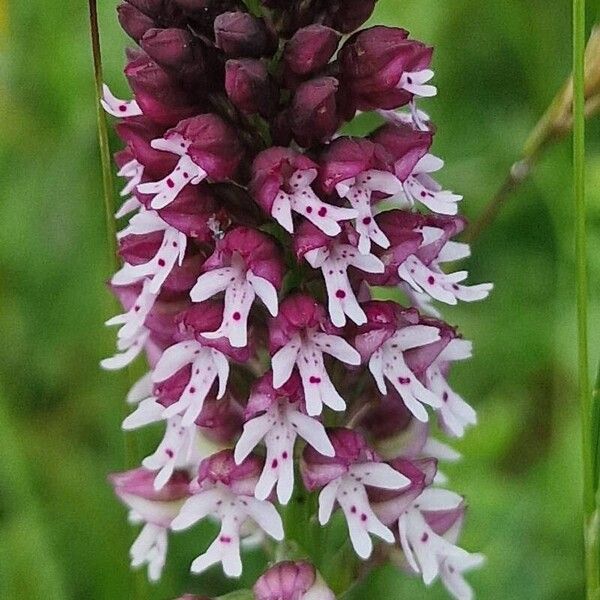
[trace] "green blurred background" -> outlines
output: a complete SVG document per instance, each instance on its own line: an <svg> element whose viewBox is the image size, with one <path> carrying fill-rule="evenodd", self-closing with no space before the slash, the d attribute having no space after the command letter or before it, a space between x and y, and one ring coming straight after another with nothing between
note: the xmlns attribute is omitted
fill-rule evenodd
<svg viewBox="0 0 600 600"><path fill-rule="evenodd" d="M103 214L86 1L38 2L0 0L0 599L112 599L133 597L136 582L127 568L127 552L133 533L106 482L106 473L124 468L124 441L120 429L127 376L101 373L97 362L113 350L113 335L101 326L112 307L103 283L109 274ZM497 286L490 301L445 312L475 343L476 359L456 370L455 386L478 408L481 423L458 445L465 458L459 465L446 468L453 488L467 495L471 506L463 543L488 555L487 567L470 578L483 599L567 600L582 597L579 432L574 373L575 351L570 144L568 140L549 149L529 182L513 197L496 224L475 245L470 267L473 282L493 280ZM442 182L465 195L464 211L475 217L498 187L530 131L570 71L570 2L519 0L497 3L478 0L381 0L372 21L405 26L415 36L435 45L438 98L423 105L439 124L435 152L448 160ZM592 356L599 359L600 127L596 120L588 130L588 174L592 308ZM134 597L169 599L185 591L220 591L218 572L194 579L186 571L198 545L197 530L175 541L163 583ZM353 598L445 598L438 586L430 591L389 567L375 573ZM116 0L102 0L100 11L106 77L116 92L126 94L121 70L126 39L118 28L114 11ZM256 558L243 583L251 582L262 565ZM589 11L589 22L600 19L598 6Z"/></svg>

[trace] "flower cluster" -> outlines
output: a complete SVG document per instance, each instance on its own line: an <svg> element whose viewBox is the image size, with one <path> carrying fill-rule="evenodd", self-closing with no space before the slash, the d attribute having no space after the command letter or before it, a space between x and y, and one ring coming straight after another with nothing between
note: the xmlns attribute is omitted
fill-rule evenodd
<svg viewBox="0 0 600 600"><path fill-rule="evenodd" d="M447 272L445 265L468 257L469 246L453 239L466 225L457 213L461 197L445 189L432 177L444 163L431 153L435 129L415 102L436 94L431 67L432 49L398 28L376 27L355 31L371 15L376 0L314 0L307 2L263 0L259 11L252 12L239 0L127 0L117 8L121 25L139 46L128 52L125 73L134 97L122 101L105 86L102 106L119 121L115 128L125 147L114 157L125 184L117 217L129 219L117 236L123 265L109 283L124 309L106 324L118 326L116 354L101 363L105 369L122 369L144 353L150 370L132 387L127 400L133 407L122 428L129 430L160 422L164 438L138 469L111 477L116 493L143 529L131 549L132 566L147 565L150 579L157 580L166 561L168 536L207 518L221 523L218 535L190 565L197 574L218 563L229 577L241 576L243 546L261 543L266 536L281 543L286 534L277 506L293 502L299 487L318 494L318 522L324 527L338 508L344 514L352 547L360 559L370 560L376 540L390 559L429 584L439 578L456 599L473 597L462 575L483 560L456 545L465 513L465 499L443 488L437 461L457 458L453 450L429 436L433 414L445 434L459 438L476 420L475 412L447 383L452 362L469 358L472 345L441 319L435 305L485 299L492 285L465 285L466 271ZM258 580L253 593L260 600L323 600L335 597L312 565L302 561L278 563ZM360 111L376 111L384 123L364 138L347 137L337 132ZM377 300L377 288L394 290L399 302Z"/></svg>

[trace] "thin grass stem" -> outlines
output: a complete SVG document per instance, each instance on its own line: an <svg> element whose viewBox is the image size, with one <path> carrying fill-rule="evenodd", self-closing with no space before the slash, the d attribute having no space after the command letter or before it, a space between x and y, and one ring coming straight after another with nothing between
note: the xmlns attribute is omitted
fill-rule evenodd
<svg viewBox="0 0 600 600"><path fill-rule="evenodd" d="M587 253L587 218L585 185L585 0L573 0L573 161L575 216L575 232L578 350L578 384L581 415L583 454L583 500L586 588L588 600L597 599L600 593L600 564L597 515L594 465L596 461L596 447L592 436L598 416L592 413L592 401L590 382L588 348L588 276Z"/></svg>

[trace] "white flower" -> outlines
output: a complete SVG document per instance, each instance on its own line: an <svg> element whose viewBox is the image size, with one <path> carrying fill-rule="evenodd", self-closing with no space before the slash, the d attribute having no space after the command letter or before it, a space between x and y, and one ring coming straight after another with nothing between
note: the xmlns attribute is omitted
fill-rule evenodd
<svg viewBox="0 0 600 600"><path fill-rule="evenodd" d="M451 241L447 241L436 258L428 267L415 255L409 255L405 261L399 266L398 271L400 278L407 282L416 293L429 295L433 299L455 306L459 300L470 302L481 300L487 297L494 286L488 283L471 286L466 286L461 284L468 276L468 271L461 271L449 274L444 273L439 265L445 263L464 259L470 255L470 250L467 244ZM422 227L423 246L433 243L444 234L443 230L433 227Z"/></svg>
<svg viewBox="0 0 600 600"><path fill-rule="evenodd" d="M197 418L202 410L204 402L214 383L218 379L218 386L217 399L222 398L225 393L229 374L229 363L227 357L218 350L204 346L196 340L188 340L176 344L166 349L153 370L152 380L157 383L167 380L178 371L187 365L191 365L191 376L188 383L177 402L165 409L163 415L167 418L182 414L181 425L185 428L191 426Z"/></svg>
<svg viewBox="0 0 600 600"><path fill-rule="evenodd" d="M326 353L349 365L360 365L360 354L341 337L327 334L316 331L306 331L302 334L298 333L272 357L273 381L275 389L279 388L288 381L295 366L298 367L303 386L307 411L309 416L315 416L321 414L324 404L337 411L345 410L346 404L333 385L325 368L323 354Z"/></svg>
<svg viewBox="0 0 600 600"><path fill-rule="evenodd" d="M390 195L396 194L402 189L402 185L394 175L385 171L373 170L367 170L356 177L342 181L335 186L340 197L346 198L357 213L355 228L359 236L358 250L363 255L369 254L371 249L371 241L383 248L389 248L390 242L375 221L371 198L374 191L381 192Z"/></svg>
<svg viewBox="0 0 600 600"><path fill-rule="evenodd" d="M468 600L472 597L470 589L459 574L480 565L484 559L480 554L472 554L455 545L456 532L451 528L445 537L437 534L429 525L422 512L428 512L459 510L463 501L461 496L450 491L436 488L428 488L422 492L406 511L401 515L398 521L401 546L409 565L416 573L420 573L425 584L430 585L439 575L451 592L460 600Z"/></svg>
<svg viewBox="0 0 600 600"><path fill-rule="evenodd" d="M355 324L360 325L366 322L366 316L358 302L347 275L347 270L351 265L367 273L383 273L385 268L382 262L372 254L361 254L355 247L348 244L333 243L327 247L323 246L312 250L305 254L306 259L312 267L321 269L327 289L329 314L334 325L342 328L346 323L346 314Z"/></svg>
<svg viewBox="0 0 600 600"><path fill-rule="evenodd" d="M424 403L438 409L441 405L441 400L421 383L405 362L403 355L403 351L429 344L439 340L439 332L438 328L422 325L416 325L403 328L399 330L379 348L373 353L369 361L369 368L382 395L387 393L386 378L397 391L407 407L417 419L424 422L428 420L428 415L423 405Z"/></svg>
<svg viewBox="0 0 600 600"><path fill-rule="evenodd" d="M297 170L290 179L290 192L280 189L274 201L271 211L273 218L290 233L295 232L292 217L292 211L302 215L327 235L334 236L340 233L341 228L338 222L351 219L356 217L356 211L338 207L322 202L312 189L311 185L317 176L317 169Z"/></svg>
<svg viewBox="0 0 600 600"><path fill-rule="evenodd" d="M239 577L243 571L240 553L240 538L242 534L242 528L248 521L256 523L263 531L277 541L283 540L284 534L282 521L276 509L270 502L258 500L252 496L235 493L221 483L217 483L213 488L201 491L185 502L179 514L172 522L171 528L177 531L186 529L206 517L217 519L222 523L219 534L205 552L194 560L191 566L191 571L199 574L214 564L221 563L225 574L230 577Z"/></svg>
<svg viewBox="0 0 600 600"><path fill-rule="evenodd" d="M298 403L291 403L287 400L274 404L263 414L247 421L242 434L236 446L234 455L237 465L243 461L263 438L267 450L264 468L256 487L255 496L260 500L267 499L276 484L278 500L282 504L287 504L292 496L294 485L294 449L296 438L299 436L324 456L334 456L335 452L323 426L319 421L304 414L299 409Z"/></svg>
<svg viewBox="0 0 600 600"><path fill-rule="evenodd" d="M327 484L319 494L319 521L322 526L330 520L336 500L342 509L347 523L351 541L355 551L361 558L366 559L372 554L373 545L369 533L373 534L391 544L394 540L394 536L391 530L380 521L371 508L365 487L366 485L386 489L397 490L405 487L410 484L410 480L385 463L369 462L350 466L348 472Z"/></svg>
<svg viewBox="0 0 600 600"><path fill-rule="evenodd" d="M151 141L151 145L153 149L169 152L181 156L174 170L160 181L154 182L148 182L138 185L137 190L143 194L155 194L150 206L155 209L161 209L172 203L179 194L188 184L197 185L207 177L207 172L195 163L187 153L190 143L178 134L173 134L167 139L160 138Z"/></svg>
<svg viewBox="0 0 600 600"><path fill-rule="evenodd" d="M209 339L217 339L223 337L227 337L233 347L245 347L247 343L247 322L251 308L256 297L260 298L273 316L278 315L278 302L277 291L273 284L266 279L255 275L251 269L247 269L245 262L239 254L235 253L232 257L231 266L215 269L201 275L189 295L194 302L201 302L225 290L223 320L221 326L214 332L203 333L203 336Z"/></svg>

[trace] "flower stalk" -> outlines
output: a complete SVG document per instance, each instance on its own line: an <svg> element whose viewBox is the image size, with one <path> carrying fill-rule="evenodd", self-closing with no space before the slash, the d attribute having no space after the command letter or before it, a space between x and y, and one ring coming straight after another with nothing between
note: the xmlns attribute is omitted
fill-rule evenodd
<svg viewBox="0 0 600 600"><path fill-rule="evenodd" d="M588 335L588 294L587 211L585 189L585 120L586 98L585 37L585 0L573 0L573 72L572 87L574 199L575 205L575 233L578 357L578 384L582 422L583 464L583 501L586 586L587 598L593 600L600 597L600 556L599 521L596 484L597 442L594 438L600 416L590 385Z"/></svg>
<svg viewBox="0 0 600 600"><path fill-rule="evenodd" d="M472 243L493 224L504 206L515 192L531 175L535 167L547 149L573 132L574 116L573 100L574 96L574 75L572 74L564 84L525 142L521 156L512 166L499 189L470 228L465 237L468 242ZM584 86L584 114L586 119L591 119L600 112L600 26L594 26L585 49Z"/></svg>

